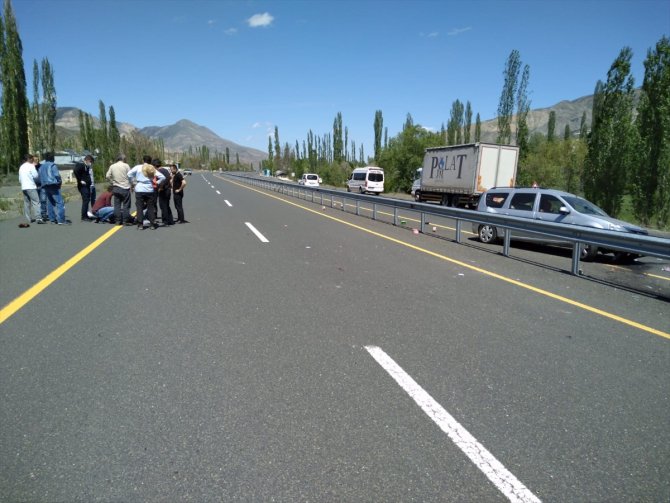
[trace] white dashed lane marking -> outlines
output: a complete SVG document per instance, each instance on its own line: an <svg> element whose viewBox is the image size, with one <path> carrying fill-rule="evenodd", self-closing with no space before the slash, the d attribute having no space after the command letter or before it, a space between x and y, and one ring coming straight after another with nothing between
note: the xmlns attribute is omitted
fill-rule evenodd
<svg viewBox="0 0 670 503"><path fill-rule="evenodd" d="M264 243L268 243L270 241L258 231L251 223L247 222L245 222L245 224L256 236L260 241Z"/></svg>
<svg viewBox="0 0 670 503"><path fill-rule="evenodd" d="M366 349L379 364L417 404L449 437L459 449L463 452L510 501L522 503L537 503L541 501L481 444L390 357L380 348L376 346L365 346Z"/></svg>

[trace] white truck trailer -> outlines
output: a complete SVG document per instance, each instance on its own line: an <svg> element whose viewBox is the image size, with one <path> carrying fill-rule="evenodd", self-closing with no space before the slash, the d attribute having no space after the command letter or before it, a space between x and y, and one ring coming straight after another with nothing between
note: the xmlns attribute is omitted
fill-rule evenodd
<svg viewBox="0 0 670 503"><path fill-rule="evenodd" d="M519 150L516 146L481 143L426 148L421 174L420 183L414 194L416 201L421 202L431 201L450 206L475 208L482 193L492 187L513 187L515 183Z"/></svg>

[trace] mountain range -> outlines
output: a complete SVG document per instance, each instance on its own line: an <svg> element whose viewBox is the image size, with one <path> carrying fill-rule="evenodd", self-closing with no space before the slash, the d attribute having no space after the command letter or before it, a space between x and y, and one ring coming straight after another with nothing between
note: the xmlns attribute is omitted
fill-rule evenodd
<svg viewBox="0 0 670 503"><path fill-rule="evenodd" d="M149 126L140 128L128 123L117 123L120 133L126 135L136 132L153 139L162 139L168 152L183 152L189 149L205 146L212 152L225 153L227 147L232 161L238 153L241 163L259 166L261 161L268 158L267 152L244 146L222 138L206 127L194 123L184 118L171 125L161 126ZM578 134L583 113L586 112L586 123L591 124L593 96L589 95L571 101L565 100L550 107L530 110L527 120L531 135L537 133L547 134L550 111L554 111L556 115L555 132L556 137L562 137L567 123L574 137ZM56 124L60 134L68 137L79 133L79 109L72 107L62 107L57 109ZM497 135L497 118L481 122L481 142L495 142ZM93 118L94 124L98 125L97 119Z"/></svg>

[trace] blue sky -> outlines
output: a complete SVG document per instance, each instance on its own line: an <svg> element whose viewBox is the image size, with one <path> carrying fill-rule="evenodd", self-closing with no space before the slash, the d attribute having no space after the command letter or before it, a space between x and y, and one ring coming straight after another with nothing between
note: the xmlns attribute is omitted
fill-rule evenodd
<svg viewBox="0 0 670 503"><path fill-rule="evenodd" d="M605 80L608 69L624 45L632 48L636 86L642 83L646 53L663 35L670 36L670 0L472 0L362 1L349 0L277 1L157 0L12 0L22 41L29 96L32 100L32 62L47 57L54 69L59 106L73 106L97 116L99 99L115 109L117 120L141 127L170 125L184 118L207 127L230 141L267 151L268 137L277 125L281 144L302 142L310 129L318 136L332 131L333 120L340 111L351 141L364 146L366 156L373 154L374 112L381 109L390 138L399 132L409 112L415 123L436 130L448 121L453 100L468 101L484 121L495 117L503 82L504 64L514 48L530 68L529 96L532 108L542 108L591 94L598 79Z"/></svg>

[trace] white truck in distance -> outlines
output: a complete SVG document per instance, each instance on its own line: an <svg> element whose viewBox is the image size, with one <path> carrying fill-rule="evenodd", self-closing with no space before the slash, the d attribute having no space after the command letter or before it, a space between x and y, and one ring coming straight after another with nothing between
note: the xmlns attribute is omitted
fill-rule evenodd
<svg viewBox="0 0 670 503"><path fill-rule="evenodd" d="M413 187L415 200L419 202L437 202L443 205L476 208L481 194L492 187L513 187L515 183L519 149L515 146L479 143L430 148L426 149L420 177Z"/></svg>

